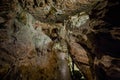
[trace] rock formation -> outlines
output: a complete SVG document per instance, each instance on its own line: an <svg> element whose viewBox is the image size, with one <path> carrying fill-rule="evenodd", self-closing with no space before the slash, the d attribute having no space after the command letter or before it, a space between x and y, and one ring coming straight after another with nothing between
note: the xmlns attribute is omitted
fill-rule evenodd
<svg viewBox="0 0 120 80"><path fill-rule="evenodd" d="M80 71L84 76L86 80L120 80L120 40L120 18L119 14L120 2L119 0L1 0L0 3L0 80L77 80L77 78L73 78L70 70L69 63L69 55L72 59L72 60L76 65ZM80 75L78 80L82 80Z"/></svg>

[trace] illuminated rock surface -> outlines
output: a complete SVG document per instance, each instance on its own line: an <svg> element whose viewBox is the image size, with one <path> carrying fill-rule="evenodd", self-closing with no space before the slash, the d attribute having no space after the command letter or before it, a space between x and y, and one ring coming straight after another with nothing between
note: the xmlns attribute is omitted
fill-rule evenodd
<svg viewBox="0 0 120 80"><path fill-rule="evenodd" d="M119 10L120 8L120 0L1 0L0 3L0 80L82 80L83 74L86 80L120 80L120 48L120 14ZM75 73L73 63L78 67L75 70L79 69L78 74ZM68 60L70 56L72 60ZM72 67L73 70L71 70L71 65Z"/></svg>

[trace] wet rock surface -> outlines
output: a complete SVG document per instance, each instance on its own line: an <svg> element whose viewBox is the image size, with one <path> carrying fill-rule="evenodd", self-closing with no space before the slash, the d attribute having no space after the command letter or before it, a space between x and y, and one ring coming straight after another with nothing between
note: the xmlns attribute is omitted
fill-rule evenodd
<svg viewBox="0 0 120 80"><path fill-rule="evenodd" d="M120 38L120 14L119 16L120 0L1 0L0 3L0 80L73 80L77 78L71 78L71 74L70 69L68 65L69 61L68 57L71 56L72 60L83 74L86 80L119 80L120 78ZM79 76L78 80L80 80L82 76Z"/></svg>

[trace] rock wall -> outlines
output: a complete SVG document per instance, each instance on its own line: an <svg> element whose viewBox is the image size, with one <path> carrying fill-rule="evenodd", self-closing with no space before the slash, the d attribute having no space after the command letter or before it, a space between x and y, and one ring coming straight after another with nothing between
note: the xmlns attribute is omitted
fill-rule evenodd
<svg viewBox="0 0 120 80"><path fill-rule="evenodd" d="M57 55L55 51L52 47L53 46L53 42L51 38L46 35L42 30L42 27L44 27L40 21L36 20L33 16L23 9L17 1L11 1L7 0L5 1L1 1L1 5L0 24L0 79L3 80L60 80L61 77L59 67L60 69L61 64L57 63L60 61L57 59ZM66 71L66 74L68 74L68 76L62 77L66 79L67 78L69 78L69 75Z"/></svg>
<svg viewBox="0 0 120 80"><path fill-rule="evenodd" d="M75 80L71 76L69 67L68 65L69 61L68 56L70 55L73 61L86 78L86 80L120 80L120 54L119 56L120 51L119 46L120 48L120 24L119 20L120 18L119 14L120 2L119 0L1 0L0 3L0 80Z"/></svg>

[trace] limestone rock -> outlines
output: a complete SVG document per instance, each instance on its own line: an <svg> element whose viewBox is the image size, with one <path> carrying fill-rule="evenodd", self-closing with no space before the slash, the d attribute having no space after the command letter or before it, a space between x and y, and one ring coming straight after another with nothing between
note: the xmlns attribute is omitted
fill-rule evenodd
<svg viewBox="0 0 120 80"><path fill-rule="evenodd" d="M1 0L0 3L0 80L70 80L71 78L67 60L68 60L68 54L71 55L72 61L74 61L76 65L79 69L84 75L87 80L120 80L120 54L119 56L120 50L120 15L119 9L120 7L120 0Z"/></svg>
<svg viewBox="0 0 120 80"><path fill-rule="evenodd" d="M69 16L74 15L78 12L79 12L84 9L86 8L87 10L87 8L90 9L90 3L92 3L96 0L88 0L90 1L86 0L61 0L63 1L59 0L18 0L23 8L33 15L35 18L43 22L63 22L66 18L67 20Z"/></svg>

